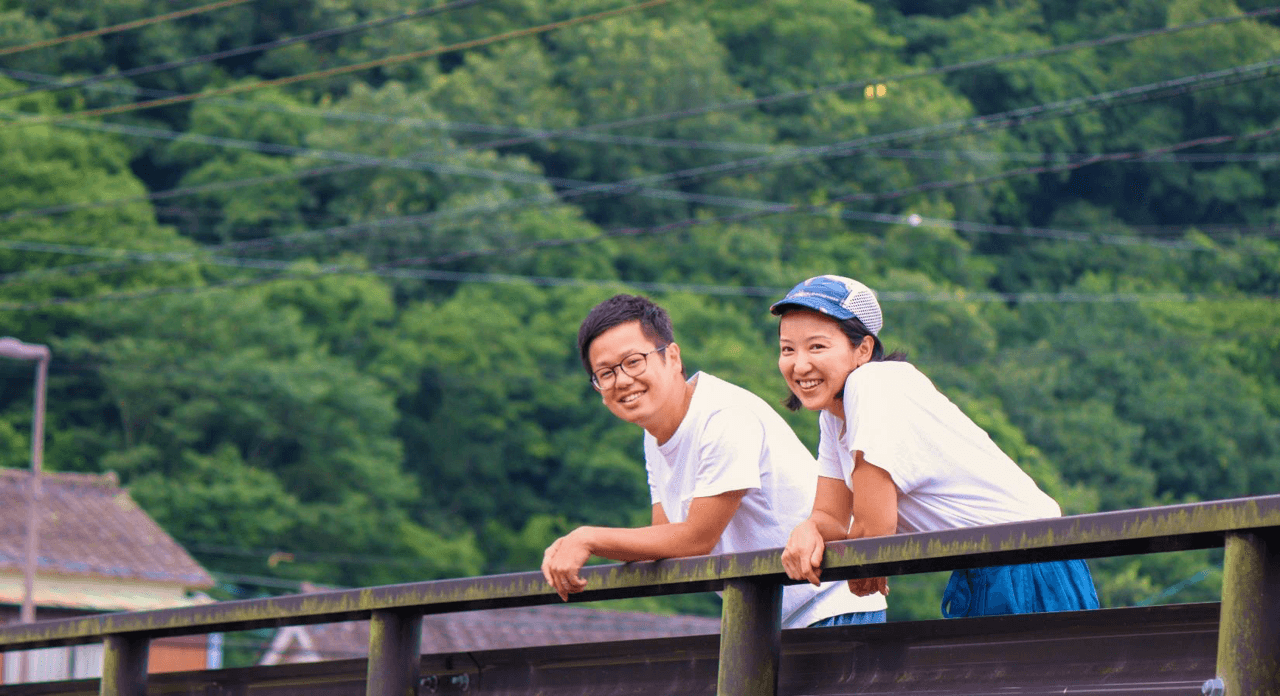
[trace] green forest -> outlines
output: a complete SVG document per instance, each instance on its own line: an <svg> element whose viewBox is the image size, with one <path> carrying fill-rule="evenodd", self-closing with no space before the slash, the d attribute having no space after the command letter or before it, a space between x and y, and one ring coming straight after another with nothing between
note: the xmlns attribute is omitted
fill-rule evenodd
<svg viewBox="0 0 1280 696"><path fill-rule="evenodd" d="M615 419L600 403L575 354L576 327L590 307L617 292L645 293L669 309L686 364L744 386L783 410L772 302L800 279L829 272L858 278L881 294L887 348L902 350L1072 514L1280 492L1280 10L1252 0L773 0L751 4L718 0L462 0L431 5L400 0L255 0L164 20L195 0L0 0L0 334L51 347L45 468L59 471L116 472L138 502L220 579L219 598L287 591L301 581L350 587L537 569L546 544L578 524L643 525L650 514L639 429ZM1221 555L1199 552L1092 561L1103 606L1218 599ZM0 467L29 467L33 377L30 363L0 360ZM894 578L890 619L937 618L940 577ZM632 608L715 612L713 596L634 600ZM817 415L785 412L804 441L817 448ZM94 33L147 17L138 27Z"/></svg>

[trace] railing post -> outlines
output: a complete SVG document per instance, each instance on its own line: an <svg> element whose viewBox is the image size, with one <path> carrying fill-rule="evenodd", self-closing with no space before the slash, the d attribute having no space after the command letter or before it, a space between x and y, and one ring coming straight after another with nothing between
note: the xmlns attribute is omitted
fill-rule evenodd
<svg viewBox="0 0 1280 696"><path fill-rule="evenodd" d="M102 672L100 683L100 696L146 696L147 686L147 669L149 646L149 638L124 635L110 635L105 638Z"/></svg>
<svg viewBox="0 0 1280 696"><path fill-rule="evenodd" d="M724 589L717 691L718 696L776 696L778 687L778 667L780 656L782 587L775 582L764 583L749 579L727 581Z"/></svg>
<svg viewBox="0 0 1280 696"><path fill-rule="evenodd" d="M1259 534L1255 532L1234 532L1226 534L1224 574L1217 660L1218 677L1222 680L1226 696L1280 696L1280 536Z"/></svg>
<svg viewBox="0 0 1280 696"><path fill-rule="evenodd" d="M417 692L419 671L422 617L393 611L374 611L371 616L367 685L366 696L415 696Z"/></svg>

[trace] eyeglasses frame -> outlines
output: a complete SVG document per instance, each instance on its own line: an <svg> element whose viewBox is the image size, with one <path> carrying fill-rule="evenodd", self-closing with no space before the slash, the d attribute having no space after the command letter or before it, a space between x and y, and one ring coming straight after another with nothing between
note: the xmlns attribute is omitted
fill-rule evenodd
<svg viewBox="0 0 1280 696"><path fill-rule="evenodd" d="M593 371L589 380L593 387L598 391L603 391L616 383L617 372L620 371L628 376L634 378L644 374L647 369L648 361L648 357L654 353L659 353L666 350L672 344L669 343L647 352L640 353L640 352L628 354L622 361L611 366L603 367ZM644 357L644 368L637 374L632 374L623 368L623 364L637 355ZM608 387L602 386L598 378L597 374L607 368L613 376Z"/></svg>

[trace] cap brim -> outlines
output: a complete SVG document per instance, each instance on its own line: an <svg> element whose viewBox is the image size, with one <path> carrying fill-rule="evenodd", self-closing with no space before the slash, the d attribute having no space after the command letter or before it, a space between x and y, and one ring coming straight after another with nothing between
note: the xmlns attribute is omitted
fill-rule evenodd
<svg viewBox="0 0 1280 696"><path fill-rule="evenodd" d="M855 317L854 313L830 301L814 296L801 297L784 299L772 305L770 310L773 315L781 315L783 310L788 307L797 307L814 311L830 316L838 320L845 320Z"/></svg>

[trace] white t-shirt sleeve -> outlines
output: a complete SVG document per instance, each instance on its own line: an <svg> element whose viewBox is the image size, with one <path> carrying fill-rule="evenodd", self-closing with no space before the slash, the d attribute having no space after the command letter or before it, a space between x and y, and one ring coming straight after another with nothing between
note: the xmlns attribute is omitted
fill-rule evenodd
<svg viewBox="0 0 1280 696"><path fill-rule="evenodd" d="M920 458L914 450L919 442L918 434L913 431L920 416L915 401L907 392L917 386L899 378L895 370L859 369L851 372L846 381L844 396L845 417L851 454L862 451L867 462L886 471L902 493L909 493L923 483L918 467Z"/></svg>
<svg viewBox="0 0 1280 696"><path fill-rule="evenodd" d="M832 426L835 419L824 412L819 417L820 440L818 450L818 473L820 477L830 478L848 482L848 472L845 472L839 452L840 445L838 432L833 432ZM840 427L837 421L834 426Z"/></svg>
<svg viewBox="0 0 1280 696"><path fill-rule="evenodd" d="M643 443L643 450L645 462L646 477L651 499L651 504L661 504L659 482L655 480L655 458L661 456L656 445L650 442L647 435Z"/></svg>
<svg viewBox="0 0 1280 696"><path fill-rule="evenodd" d="M736 490L757 489L761 487L760 468L765 446L765 428L756 415L746 408L729 408L713 414L705 421L692 497L709 497Z"/></svg>

